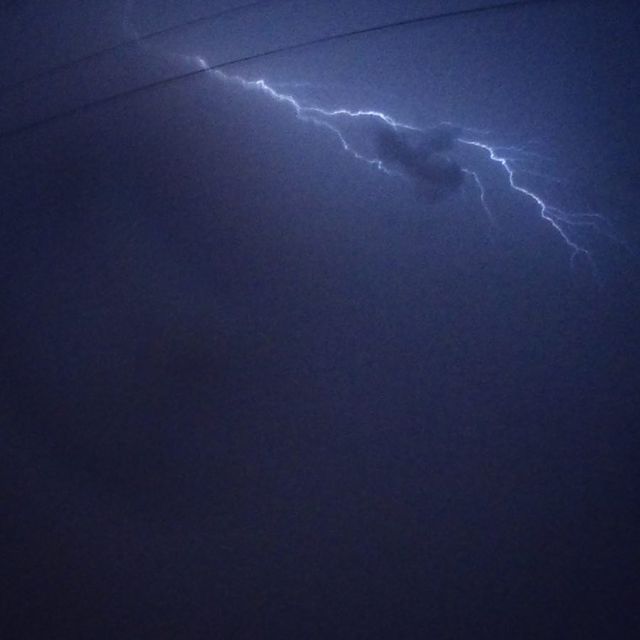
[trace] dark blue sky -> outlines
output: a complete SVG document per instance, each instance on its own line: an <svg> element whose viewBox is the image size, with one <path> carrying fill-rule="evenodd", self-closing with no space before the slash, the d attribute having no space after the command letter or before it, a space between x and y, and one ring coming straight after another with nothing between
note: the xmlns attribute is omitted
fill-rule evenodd
<svg viewBox="0 0 640 640"><path fill-rule="evenodd" d="M610 223L571 229L593 257L595 268L581 254L571 268L571 251L530 198L511 190L502 167L458 142L433 160L421 133L407 140L399 177L386 175L344 151L334 131L299 119L290 104L211 74L198 74L4 138L3 132L130 88L194 69L194 55L214 64L286 44L426 13L480 6L483 2L291 2L245 10L131 47L0 93L2 334L1 431L3 638L624 638L637 636L638 538L639 228L638 13L633 2L568 1L465 15L332 42L224 68L246 80L264 79L281 92L324 109L374 109L430 132L444 121L485 131L473 138L530 152L517 166L522 184L564 211L602 213ZM105 2L97 6L69 1L8 3L2 14L0 72L2 87L132 37L232 7L232 2L133 3ZM435 199L425 194L434 160L480 171L495 224L490 224L470 180ZM362 153L375 153L378 127L344 119L339 132Z"/></svg>

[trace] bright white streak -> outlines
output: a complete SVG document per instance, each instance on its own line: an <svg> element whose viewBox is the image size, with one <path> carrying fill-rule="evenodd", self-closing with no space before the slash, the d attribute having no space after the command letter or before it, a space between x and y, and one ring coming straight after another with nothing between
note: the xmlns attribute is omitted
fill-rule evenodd
<svg viewBox="0 0 640 640"><path fill-rule="evenodd" d="M546 203L541 196L517 183L515 179L515 172L510 163L509 159L499 155L494 147L484 142L463 138L458 138L460 143L482 149L488 154L490 159L501 166L504 170L507 176L510 187L531 200L536 204L540 215L559 234L571 251L571 261L573 265L578 254L583 254L593 266L593 261L590 252L571 238L563 228L561 222L571 225L580 224L578 221L574 222L571 215Z"/></svg>
<svg viewBox="0 0 640 640"><path fill-rule="evenodd" d="M382 112L373 110L325 109L318 106L304 105L292 95L278 91L264 79L247 80L239 76L230 76L216 68L213 75L225 81L236 83L246 89L260 91L275 101L286 104L293 108L298 119L304 122L308 122L332 132L339 140L343 149L355 158L376 168L388 175L404 177L401 173L388 168L381 159L368 157L362 154L353 147L339 128L326 120L343 117L358 118L374 118L395 130L402 130L425 133L424 129L397 120L391 116ZM464 137L457 137L459 143L483 150L492 162L498 164L504 171L511 189L531 200L537 207L540 216L560 237L571 251L570 261L573 266L577 257L582 254L595 269L593 258L589 250L574 240L564 227L591 227L615 241L620 242L613 234L603 231L602 225L607 223L605 218L597 214L575 214L564 211L547 203L541 195L516 182L515 175L516 171L511 163L519 160L501 155L498 150L503 149L518 153L522 156L528 156L544 159L541 155L514 147L493 146L485 142ZM480 204L492 225L496 225L495 218L487 202L485 187L478 172L464 167L463 172L472 178L478 188ZM486 131L460 127L463 132L485 135ZM209 69L208 63L202 58L197 57L200 68ZM452 123L442 123L457 126Z"/></svg>

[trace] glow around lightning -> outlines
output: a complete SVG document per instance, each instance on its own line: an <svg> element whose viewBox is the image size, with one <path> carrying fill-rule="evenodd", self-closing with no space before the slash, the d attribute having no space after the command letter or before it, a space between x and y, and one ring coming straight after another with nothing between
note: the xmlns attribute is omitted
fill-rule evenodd
<svg viewBox="0 0 640 640"><path fill-rule="evenodd" d="M543 172L527 170L519 165L534 155L539 161L544 157L521 148L492 145L482 138L487 136L487 131L458 127L449 122L443 124L454 127L463 133L456 138L457 143L475 151L484 169L462 167L463 173L476 190L480 207L492 225L496 225L496 217L489 203L491 195L481 175L497 171L502 173L505 186L515 195L537 210L538 215L568 247L572 267L579 256L583 256L594 269L595 265L590 249L577 238L584 236L584 231L591 231L619 243L606 218L599 214L570 212L548 201L544 195L523 183L523 176L537 176L562 184L561 179ZM414 132L426 134L428 130L398 120L387 113L369 109L325 108L316 104L308 104L293 95L277 89L275 84L264 79L250 80L215 69L211 71L211 75L222 81L235 84L247 90L260 93L270 100L284 105L290 109L297 119L325 130L338 141L344 152L389 176L404 178L404 173L386 165L382 158L360 151L347 135L345 124L349 119L374 121L379 125L397 131ZM196 57L197 64L203 69L210 70L209 65L203 57Z"/></svg>

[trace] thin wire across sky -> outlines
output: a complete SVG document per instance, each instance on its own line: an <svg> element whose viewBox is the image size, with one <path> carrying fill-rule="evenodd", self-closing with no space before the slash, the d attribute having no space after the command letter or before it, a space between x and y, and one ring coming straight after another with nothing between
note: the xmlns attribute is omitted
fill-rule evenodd
<svg viewBox="0 0 640 640"><path fill-rule="evenodd" d="M0 141L10 138L124 98L172 84L210 71L222 69L235 65L271 56L354 37L458 16L485 13L500 10L510 10L534 5L549 4L575 0L514 0L509 2L499 2L475 7L419 16L403 20L387 22L363 28L346 31L281 46L188 71L148 83L98 99L94 100L11 129L0 132ZM5 91L25 85L30 82L91 61L109 52L134 45L142 41L157 37L204 22L217 20L232 13L256 8L261 5L273 4L284 0L262 0L211 15L143 35L63 64L4 88L0 91Z"/></svg>

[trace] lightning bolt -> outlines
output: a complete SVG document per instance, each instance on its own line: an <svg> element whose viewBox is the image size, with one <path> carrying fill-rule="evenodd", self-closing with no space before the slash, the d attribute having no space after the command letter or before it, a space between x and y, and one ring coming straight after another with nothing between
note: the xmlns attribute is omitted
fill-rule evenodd
<svg viewBox="0 0 640 640"><path fill-rule="evenodd" d="M490 160L500 166L506 175L510 188L514 191L531 200L537 207L540 217L552 227L570 249L572 266L579 255L583 255L589 260L590 264L594 266L592 254L582 245L572 238L567 227L585 226L587 223L593 225L597 221L604 221L603 217L596 214L574 214L550 205L537 193L516 182L515 171L511 162L507 157L500 155L496 148L486 143L471 139L463 138L458 138L459 143L483 150L487 154Z"/></svg>
<svg viewBox="0 0 640 640"><path fill-rule="evenodd" d="M507 156L501 152L506 151L525 158L530 157L545 160L543 155L515 147L495 146L481 140L464 136L456 137L457 142L482 152L488 160L501 170L511 191L534 204L539 216L555 232L568 248L572 267L578 257L583 256L595 270L592 252L576 238L576 231L583 227L593 229L615 241L621 242L609 229L609 222L603 215L592 213L574 213L551 204L539 193L522 184L516 177L516 173L535 175L557 182L563 182L559 178L538 172L526 170L517 171L515 165L520 159ZM358 160L363 161L388 175L402 175L387 166L381 158L367 156L360 152L347 139L340 127L340 120L344 118L362 119L371 118L396 131L401 130L426 133L426 129L402 122L383 112L372 110L327 109L316 105L307 105L293 95L280 92L264 79L247 80L239 76L229 75L215 69L214 75L226 82L236 83L246 89L260 92L272 100L289 105L299 120L317 125L331 132L339 141L343 149ZM488 203L487 189L478 171L463 166L462 172L473 181L477 189L480 206L492 225L496 225L496 217ZM487 131L460 127L466 133L474 132L478 135L485 135ZM206 66L206 61L200 58L202 66Z"/></svg>
<svg viewBox="0 0 640 640"><path fill-rule="evenodd" d="M484 140L489 134L487 130L462 127L450 122L442 123L463 133L455 138L457 143L473 150L484 157L485 169L490 165L502 172L506 184L514 196L527 200L537 211L538 215L563 242L569 251L572 268L580 256L584 257L595 274L596 267L592 253L588 246L579 240L587 229L620 244L625 244L616 235L607 219L598 213L575 213L552 204L538 190L534 191L515 176L536 176L551 182L562 184L563 180L547 173L533 170L520 166L528 160L549 161L543 155L518 147L490 144ZM288 107L299 121L316 126L330 133L339 143L342 149L356 160L393 177L407 179L406 174L389 166L381 157L360 150L354 141L350 141L345 125L349 121L370 121L394 131L427 134L429 130L398 120L385 112L369 109L325 108L316 104L308 104L291 93L282 92L284 87L308 87L310 83L270 83L265 79L249 80L237 75L229 75L219 69L212 69L210 65L202 56L179 56L195 63L209 75L223 82L236 84L246 90L261 94L270 100ZM463 174L473 182L478 195L480 207L493 227L497 226L496 216L489 203L489 191L478 168L461 167Z"/></svg>
<svg viewBox="0 0 640 640"><path fill-rule="evenodd" d="M472 178L476 185L478 191L481 208L482 208L492 226L496 226L496 221L494 215L487 202L486 195L486 191L478 173L467 168L463 168L464 173Z"/></svg>

